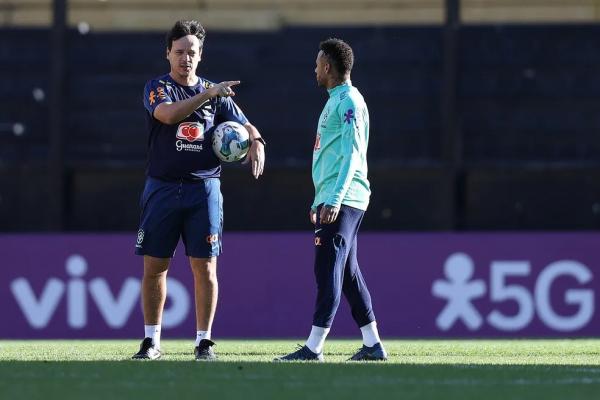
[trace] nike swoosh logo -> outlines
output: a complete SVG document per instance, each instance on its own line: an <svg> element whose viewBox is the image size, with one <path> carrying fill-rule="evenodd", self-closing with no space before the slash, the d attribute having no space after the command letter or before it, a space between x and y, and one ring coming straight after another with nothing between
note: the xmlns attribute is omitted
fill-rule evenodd
<svg viewBox="0 0 600 400"><path fill-rule="evenodd" d="M319 233L322 229L322 228L315 230L315 234Z"/></svg>

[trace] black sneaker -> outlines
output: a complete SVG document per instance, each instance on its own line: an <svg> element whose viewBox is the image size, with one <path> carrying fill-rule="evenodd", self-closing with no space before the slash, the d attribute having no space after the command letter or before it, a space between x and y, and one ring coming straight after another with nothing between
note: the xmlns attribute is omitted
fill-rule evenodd
<svg viewBox="0 0 600 400"><path fill-rule="evenodd" d="M376 343L374 346L370 347L363 345L361 349L359 349L357 353L352 356L348 361L387 361L387 353L381 344L382 343Z"/></svg>
<svg viewBox="0 0 600 400"><path fill-rule="evenodd" d="M161 357L161 353L159 349L153 345L152 339L147 337L142 342L140 346L140 350L132 356L132 359L142 359L153 360L157 359Z"/></svg>
<svg viewBox="0 0 600 400"><path fill-rule="evenodd" d="M213 341L206 339L202 339L199 344L194 350L195 356L196 361L213 361L218 359L212 348L215 344Z"/></svg>
<svg viewBox="0 0 600 400"><path fill-rule="evenodd" d="M298 345L298 349L296 351L281 357L275 358L274 361L284 361L282 362L291 361L310 361L323 362L324 360L323 354L322 352L318 354L311 351L305 344L304 346Z"/></svg>

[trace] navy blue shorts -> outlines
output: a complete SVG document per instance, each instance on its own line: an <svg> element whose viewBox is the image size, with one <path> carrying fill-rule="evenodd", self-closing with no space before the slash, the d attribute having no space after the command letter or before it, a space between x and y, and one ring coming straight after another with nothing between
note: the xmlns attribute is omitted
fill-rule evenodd
<svg viewBox="0 0 600 400"><path fill-rule="evenodd" d="M180 237L181 237L185 246L186 255L197 258L207 258L217 256L222 252L223 200L220 190L220 178L211 178L192 183L162 181L151 177L147 177L140 203L141 207L141 220L136 243L136 255L147 255L160 258L169 258L173 256Z"/></svg>

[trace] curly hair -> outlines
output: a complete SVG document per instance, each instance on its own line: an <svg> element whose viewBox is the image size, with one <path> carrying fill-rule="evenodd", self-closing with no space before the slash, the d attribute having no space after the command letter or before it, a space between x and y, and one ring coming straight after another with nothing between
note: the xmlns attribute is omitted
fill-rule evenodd
<svg viewBox="0 0 600 400"><path fill-rule="evenodd" d="M349 74L353 66L354 60L353 50L347 43L340 39L334 38L330 38L320 43L319 48L328 59L330 63L340 76L343 77Z"/></svg>
<svg viewBox="0 0 600 400"><path fill-rule="evenodd" d="M196 36L199 40L200 44L200 48L202 48L204 39L206 34L205 30L202 25L198 21L194 20L178 20L167 34L166 39L167 48L171 50L173 41L177 40L185 36L190 35Z"/></svg>

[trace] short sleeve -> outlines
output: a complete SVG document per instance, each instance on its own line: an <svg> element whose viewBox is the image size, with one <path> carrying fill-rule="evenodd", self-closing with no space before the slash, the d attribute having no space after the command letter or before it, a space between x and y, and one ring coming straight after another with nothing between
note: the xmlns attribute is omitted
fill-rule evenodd
<svg viewBox="0 0 600 400"><path fill-rule="evenodd" d="M165 84L159 80L150 80L146 85L144 89L144 97L143 99L146 110L153 116L156 108L159 104L166 103L172 103L173 101L168 95L165 88Z"/></svg>
<svg viewBox="0 0 600 400"><path fill-rule="evenodd" d="M228 121L232 121L237 122L243 125L249 122L243 112L231 97L219 97L218 103L215 124L216 125L222 122Z"/></svg>

